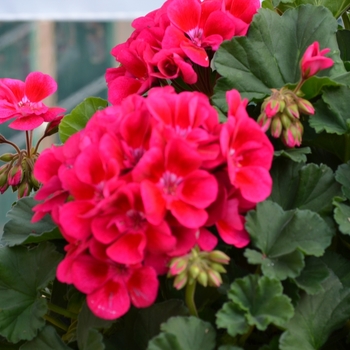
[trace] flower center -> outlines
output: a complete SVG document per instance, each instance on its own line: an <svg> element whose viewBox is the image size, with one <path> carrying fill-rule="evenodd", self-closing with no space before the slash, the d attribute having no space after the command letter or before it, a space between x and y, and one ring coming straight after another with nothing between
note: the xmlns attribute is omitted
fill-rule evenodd
<svg viewBox="0 0 350 350"><path fill-rule="evenodd" d="M193 43L199 47L201 47L202 43L202 39L203 31L202 29L197 27L198 28L194 28L188 31L187 34Z"/></svg>
<svg viewBox="0 0 350 350"><path fill-rule="evenodd" d="M163 190L166 195L170 195L173 196L176 194L177 188L181 183L183 181L182 177L180 177L175 174L168 171L166 171L163 175L159 182L159 183Z"/></svg>

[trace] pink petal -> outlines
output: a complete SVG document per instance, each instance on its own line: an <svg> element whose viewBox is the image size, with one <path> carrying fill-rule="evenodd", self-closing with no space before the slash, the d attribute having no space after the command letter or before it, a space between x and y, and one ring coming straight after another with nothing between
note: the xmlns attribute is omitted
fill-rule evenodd
<svg viewBox="0 0 350 350"><path fill-rule="evenodd" d="M114 243L108 248L106 252L110 259L118 263L129 265L132 264L136 264L142 262L144 255L144 250L146 243L146 239L143 233L127 233L122 236Z"/></svg>
<svg viewBox="0 0 350 350"><path fill-rule="evenodd" d="M147 180L144 180L141 184L141 194L145 210L146 217L149 222L154 225L159 225L163 219L165 215L166 210L165 205L165 201L159 189L154 184Z"/></svg>
<svg viewBox="0 0 350 350"><path fill-rule="evenodd" d="M130 300L128 292L126 287L123 282L117 279L113 279L115 280L110 280L102 286L97 290L87 296L87 304L93 313L98 317L111 320L116 319L122 316L129 310L130 306Z"/></svg>
<svg viewBox="0 0 350 350"><path fill-rule="evenodd" d="M131 301L134 306L141 308L147 307L154 303L157 296L159 281L158 283L157 275L154 269L146 266L138 269L133 272L131 276L127 282L127 287L129 291Z"/></svg>
<svg viewBox="0 0 350 350"><path fill-rule="evenodd" d="M25 94L31 102L39 102L54 93L57 89L57 84L53 78L46 74L39 72L31 72L27 77L25 81Z"/></svg>
<svg viewBox="0 0 350 350"><path fill-rule="evenodd" d="M194 28L198 27L200 19L201 12L201 8L200 3L196 0L176 0L171 2L168 8L167 13L170 20L173 24L184 32L187 32Z"/></svg>
<svg viewBox="0 0 350 350"><path fill-rule="evenodd" d="M198 228L204 225L208 217L206 210L196 208L182 201L178 201L174 200L169 204L169 209L176 219L184 226L188 228Z"/></svg>
<svg viewBox="0 0 350 350"><path fill-rule="evenodd" d="M9 127L16 130L32 130L36 128L41 125L44 121L44 119L40 116L34 115L36 114L31 114L30 116L22 117L18 117L16 120L9 124Z"/></svg>

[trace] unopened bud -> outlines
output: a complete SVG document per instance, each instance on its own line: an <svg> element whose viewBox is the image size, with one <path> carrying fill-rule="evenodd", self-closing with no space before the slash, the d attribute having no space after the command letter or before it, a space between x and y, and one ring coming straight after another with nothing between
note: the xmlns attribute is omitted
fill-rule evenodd
<svg viewBox="0 0 350 350"><path fill-rule="evenodd" d="M214 251L209 252L208 256L211 261L223 264L228 264L230 260L230 257L224 253L218 250L214 250Z"/></svg>
<svg viewBox="0 0 350 350"><path fill-rule="evenodd" d="M63 117L64 116L58 116L60 117L56 117L53 121L49 122L45 130L44 135L45 137L50 136L58 132L58 128L61 121Z"/></svg>
<svg viewBox="0 0 350 350"><path fill-rule="evenodd" d="M208 281L210 286L213 286L218 287L222 284L222 280L221 276L217 271L210 269L207 271L208 277Z"/></svg>
<svg viewBox="0 0 350 350"><path fill-rule="evenodd" d="M169 267L169 272L171 276L177 275L181 273L187 268L188 261L189 260L183 257L178 257L180 258L175 258L171 260Z"/></svg>
<svg viewBox="0 0 350 350"><path fill-rule="evenodd" d="M9 187L8 183L7 182L2 186L0 186L0 194L3 194Z"/></svg>
<svg viewBox="0 0 350 350"><path fill-rule="evenodd" d="M174 280L174 284L173 284L175 288L179 290L183 288L186 284L188 280L187 273L185 270L184 272L183 272L176 276Z"/></svg>
<svg viewBox="0 0 350 350"><path fill-rule="evenodd" d="M300 116L299 113L298 105L295 103L289 105L285 108L285 112L289 115L288 116L293 119L294 118L299 119Z"/></svg>
<svg viewBox="0 0 350 350"><path fill-rule="evenodd" d="M5 186L3 185L7 184L7 182L8 174L6 173L4 173L0 175L0 187Z"/></svg>
<svg viewBox="0 0 350 350"><path fill-rule="evenodd" d="M271 118L267 117L265 113L261 113L258 118L257 121L257 122L261 128L263 132L265 132L269 129L271 122Z"/></svg>
<svg viewBox="0 0 350 350"><path fill-rule="evenodd" d="M34 190L37 190L38 189L40 185L38 181L34 176L32 172L30 175L30 177L29 182L31 186L32 186Z"/></svg>
<svg viewBox="0 0 350 350"><path fill-rule="evenodd" d="M289 116L283 113L280 117L282 125L284 129L288 129L290 126L292 122Z"/></svg>
<svg viewBox="0 0 350 350"><path fill-rule="evenodd" d="M310 102L309 101L302 98L298 98L297 100L297 104L299 109L301 113L308 115L313 115L315 112L314 108Z"/></svg>
<svg viewBox="0 0 350 350"><path fill-rule="evenodd" d="M207 287L208 283L208 276L206 272L205 271L201 271L198 276L197 279L198 283L199 283L205 287Z"/></svg>
<svg viewBox="0 0 350 350"><path fill-rule="evenodd" d="M18 191L17 196L18 194L18 199L29 195L31 191L31 186L26 182L22 182L18 187Z"/></svg>
<svg viewBox="0 0 350 350"><path fill-rule="evenodd" d="M12 186L16 186L20 184L22 180L23 176L23 171L21 165L17 163L17 164L12 167L8 174L8 184Z"/></svg>
<svg viewBox="0 0 350 350"><path fill-rule="evenodd" d="M196 279L199 274L201 270L197 265L191 265L189 269L190 276L194 279Z"/></svg>
<svg viewBox="0 0 350 350"><path fill-rule="evenodd" d="M8 162L12 160L13 160L13 158L18 154L5 153L0 156L0 160L4 162Z"/></svg>
<svg viewBox="0 0 350 350"><path fill-rule="evenodd" d="M275 116L278 112L280 107L280 104L278 100L274 99L270 99L267 103L265 107L264 111L267 116L267 117L271 118Z"/></svg>
<svg viewBox="0 0 350 350"><path fill-rule="evenodd" d="M279 118L277 115L272 121L271 124L271 135L276 138L279 138L282 132L283 127L280 116Z"/></svg>
<svg viewBox="0 0 350 350"><path fill-rule="evenodd" d="M210 265L210 268L220 273L226 273L226 270L221 264L212 262L208 265Z"/></svg>

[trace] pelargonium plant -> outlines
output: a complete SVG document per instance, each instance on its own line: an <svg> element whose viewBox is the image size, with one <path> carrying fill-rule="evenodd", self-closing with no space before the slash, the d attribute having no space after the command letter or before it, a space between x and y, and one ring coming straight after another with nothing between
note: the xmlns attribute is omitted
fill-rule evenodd
<svg viewBox="0 0 350 350"><path fill-rule="evenodd" d="M114 47L111 52L120 66L107 69L108 101L94 97L87 98L67 115L61 107L47 107L42 100L56 91L57 85L53 78L40 72L31 72L24 81L8 78L0 79L0 123L24 133L27 148L23 149L0 135L0 144L10 144L15 152L0 155L0 192L17 191L18 200L10 210L1 240L0 261L0 348L27 350L144 350L287 350L348 349L350 345L350 119L350 23L348 13L350 0L302 0L264 0L260 9L260 0L167 0L161 8L133 21L133 32L127 41ZM39 152L40 141L57 132L61 142ZM45 122L46 127L37 144L33 144L33 131Z"/></svg>

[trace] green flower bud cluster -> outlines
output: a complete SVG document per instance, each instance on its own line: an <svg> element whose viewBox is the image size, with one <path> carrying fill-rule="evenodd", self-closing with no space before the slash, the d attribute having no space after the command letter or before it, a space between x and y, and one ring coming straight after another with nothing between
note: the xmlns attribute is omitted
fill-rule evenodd
<svg viewBox="0 0 350 350"><path fill-rule="evenodd" d="M299 146L301 144L303 132L303 126L300 120L300 114L308 115L312 115L315 111L311 103L300 96L286 87L283 87L281 90L271 89L272 95L266 98L263 103L261 109L261 113L259 116L257 121L264 131L270 130L271 135L276 138L281 137L282 141L289 147Z"/></svg>
<svg viewBox="0 0 350 350"><path fill-rule="evenodd" d="M169 268L168 277L172 277L175 276L174 283L174 287L179 290L183 288L186 284L191 284L196 281L205 287L208 286L219 287L222 283L221 273L225 273L226 271L222 264L228 264L230 259L226 254L218 250L215 250L210 252L202 251L197 246L192 249L190 253L184 256L173 258L169 264Z"/></svg>
<svg viewBox="0 0 350 350"><path fill-rule="evenodd" d="M0 167L0 194L4 193L10 186L12 188L13 192L18 191L18 199L29 195L32 190L37 190L39 187L39 182L34 178L33 173L33 169L35 161L39 154L32 154L29 158L24 150L20 153L14 153L16 154L7 153L0 155L0 161L7 163Z"/></svg>

